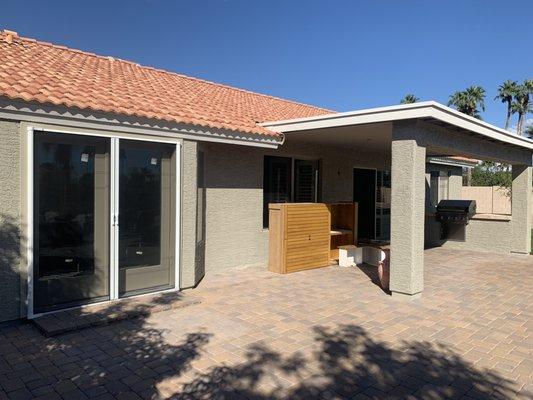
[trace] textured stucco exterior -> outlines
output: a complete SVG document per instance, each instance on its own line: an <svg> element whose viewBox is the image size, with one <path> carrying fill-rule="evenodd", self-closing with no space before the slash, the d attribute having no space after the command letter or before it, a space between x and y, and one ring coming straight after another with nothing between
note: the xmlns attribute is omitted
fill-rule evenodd
<svg viewBox="0 0 533 400"><path fill-rule="evenodd" d="M21 224L21 203L20 199L21 167L21 139L19 131L19 124L15 122L0 121L0 185L2 189L0 193L0 322L20 317L21 301L21 275L20 271L21 255L21 240L20 236Z"/></svg>
<svg viewBox="0 0 533 400"><path fill-rule="evenodd" d="M194 287L204 277L204 265L203 256L199 254L197 243L197 225L198 185L198 153L201 147L198 142L185 140L182 146L182 166L181 175L182 185L181 206L182 210L181 221L181 251L180 274L180 288L186 288Z"/></svg>
<svg viewBox="0 0 533 400"><path fill-rule="evenodd" d="M450 172L449 198L460 198L461 167L426 164L426 149L436 143L443 146L447 144L470 150L474 149L475 142L457 143L458 137L448 143L444 132L437 127L428 128L426 124L409 121L394 125L392 147L385 152L371 152L364 148L335 147L288 140L278 149L272 149L226 144L183 140L181 148L181 197L180 288L195 287L206 273L226 268L253 265L266 265L268 261L268 230L262 228L264 155L283 156L299 159L320 160L320 197L323 202L353 201L353 167L392 170L392 208L391 215L392 235L391 288L394 293L412 295L422 292L424 232L426 242L456 248L507 252L528 250L531 225L506 221L473 220L467 228L466 241L441 243L437 240L439 231L438 223L423 214L428 212L426 200L430 170L445 170ZM24 230L21 219L25 179L22 134L26 129L17 122L0 121L0 179L3 189L0 195L0 220L2 224L0 247L0 321L12 319L25 315L24 306L26 278L25 264L21 259ZM531 190L525 192L531 181L531 169L517 167L513 187L513 217L531 216ZM526 162L524 152L507 147L499 155L518 162ZM496 148L491 145L482 151L497 158ZM120 133L126 137L136 137L135 133ZM199 164L203 157L203 169Z"/></svg>
<svg viewBox="0 0 533 400"><path fill-rule="evenodd" d="M462 167L449 167L450 174L449 181L449 196L448 194L449 199L461 199L461 189L463 184Z"/></svg>
<svg viewBox="0 0 533 400"><path fill-rule="evenodd" d="M391 211L391 254L390 289L393 294L406 295L416 295L422 292L423 288L424 248L424 224L426 188L425 184L426 156L426 149L418 144L415 140L408 139L404 131L395 128L393 132L392 153L392 168L391 172L392 180Z"/></svg>
<svg viewBox="0 0 533 400"><path fill-rule="evenodd" d="M533 194L531 190L532 180L532 167L523 165L512 165L512 198L511 251L514 252L528 254L531 252L531 219Z"/></svg>
<svg viewBox="0 0 533 400"><path fill-rule="evenodd" d="M431 150L435 153L457 155L463 155L484 160L491 160L513 164L532 165L532 156L530 151L526 149L512 146L505 146L497 142L491 142L453 129L449 129L426 122L422 121L400 121L394 123L395 129L402 127L408 129L413 139L418 141L419 145L424 146Z"/></svg>
<svg viewBox="0 0 533 400"><path fill-rule="evenodd" d="M430 211L434 211L435 207L431 205L430 193L431 183L431 172L434 171L443 172L449 176L448 199L461 199L462 177L462 167L445 165L432 163L428 163L426 166L426 171L425 175L426 183L426 212Z"/></svg>
<svg viewBox="0 0 533 400"><path fill-rule="evenodd" d="M440 239L440 223L436 222L434 216L428 216L426 219L426 238L425 245L428 247L440 246L445 248L456 249L483 251L499 253L509 253L511 250L511 221L507 220L481 219L476 218L470 220L468 225L465 226L465 241L443 240Z"/></svg>
<svg viewBox="0 0 533 400"><path fill-rule="evenodd" d="M353 201L353 167L390 169L390 154L378 154L361 150L288 142L280 149L274 150L211 143L205 146L206 178L206 235L205 264L206 272L231 267L253 265L266 265L268 261L268 230L263 229L262 220L263 198L263 160L265 155L272 155L308 159L321 159L321 198L323 202Z"/></svg>

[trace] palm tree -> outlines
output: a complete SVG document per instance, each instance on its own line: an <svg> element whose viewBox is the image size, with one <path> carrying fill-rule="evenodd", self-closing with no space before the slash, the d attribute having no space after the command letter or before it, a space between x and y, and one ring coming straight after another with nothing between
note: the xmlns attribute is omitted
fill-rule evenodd
<svg viewBox="0 0 533 400"><path fill-rule="evenodd" d="M533 93L533 79L526 79L522 85L518 85L516 92L514 96L514 100L511 106L512 107L512 111L518 113L517 134L522 136L523 132L525 116L532 110L530 99L530 97Z"/></svg>
<svg viewBox="0 0 533 400"><path fill-rule="evenodd" d="M512 102L517 90L518 85L516 81L507 80L499 86L498 90L498 94L494 99L500 99L502 103L507 103L507 114L505 124L505 129L508 129L512 113L513 113L512 106Z"/></svg>
<svg viewBox="0 0 533 400"><path fill-rule="evenodd" d="M405 97L401 100L400 104L410 104L418 102L421 99L417 98L414 94L408 94L404 96Z"/></svg>
<svg viewBox="0 0 533 400"><path fill-rule="evenodd" d="M459 111L468 115L481 119L480 113L478 107L483 111L485 111L484 98L485 100L485 90L480 86L475 85L469 87L463 91L457 91L451 95L448 102L448 106L454 106Z"/></svg>
<svg viewBox="0 0 533 400"><path fill-rule="evenodd" d="M526 128L525 133L526 131L526 136L528 136L528 137L533 139L533 124L531 125L530 125Z"/></svg>

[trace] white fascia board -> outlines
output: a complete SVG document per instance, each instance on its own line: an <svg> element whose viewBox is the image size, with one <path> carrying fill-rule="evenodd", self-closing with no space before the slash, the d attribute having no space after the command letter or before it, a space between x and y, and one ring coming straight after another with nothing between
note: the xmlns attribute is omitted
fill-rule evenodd
<svg viewBox="0 0 533 400"><path fill-rule="evenodd" d="M329 114L321 116L280 121L264 122L262 126L274 131L286 133L300 131L364 124L396 121L409 119L432 118L497 141L522 147L533 151L533 140L524 137L494 126L478 119L459 112L434 101L369 109L340 113Z"/></svg>
<svg viewBox="0 0 533 400"><path fill-rule="evenodd" d="M429 157L427 162L431 164L447 165L452 166L463 167L468 168L472 168L479 164L479 162L469 162L447 158L431 157Z"/></svg>

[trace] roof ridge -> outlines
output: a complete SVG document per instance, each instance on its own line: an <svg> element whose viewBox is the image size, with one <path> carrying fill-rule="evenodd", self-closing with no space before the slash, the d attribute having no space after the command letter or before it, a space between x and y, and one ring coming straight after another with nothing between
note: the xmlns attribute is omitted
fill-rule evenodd
<svg viewBox="0 0 533 400"><path fill-rule="evenodd" d="M61 50L73 52L113 62L117 61L120 62L133 65L142 69L146 69L187 79L215 86L239 91L245 93L256 95L284 102L307 107L311 107L321 111L326 111L332 113L338 113L336 111L321 107L316 106L293 100L283 98L267 94L256 92L246 89L236 87L226 84L219 83L200 78L190 76L180 73L150 66L140 64L134 61L126 60L114 57L115 56L106 56L82 50L35 39L21 36L17 34L18 35L13 37L13 42L20 41L34 43L51 47ZM0 32L0 38L3 36L8 35L10 31L5 29Z"/></svg>

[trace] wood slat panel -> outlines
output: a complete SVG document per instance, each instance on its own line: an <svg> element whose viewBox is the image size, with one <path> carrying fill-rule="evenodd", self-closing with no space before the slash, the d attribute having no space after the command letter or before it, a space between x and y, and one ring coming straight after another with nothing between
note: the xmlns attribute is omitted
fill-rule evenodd
<svg viewBox="0 0 533 400"><path fill-rule="evenodd" d="M327 266L330 264L330 247L338 242L347 241L351 242L355 240L357 235L357 223L356 219L357 211L352 203L345 203L331 206L321 203L287 203L285 204L273 204L269 205L270 219L269 236L270 240L269 251L269 270L281 273L287 273ZM352 233L340 236L332 242L330 232L332 227L331 220L332 211L335 215L335 222L340 228L351 229Z"/></svg>

